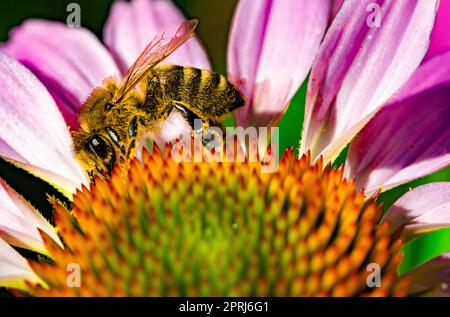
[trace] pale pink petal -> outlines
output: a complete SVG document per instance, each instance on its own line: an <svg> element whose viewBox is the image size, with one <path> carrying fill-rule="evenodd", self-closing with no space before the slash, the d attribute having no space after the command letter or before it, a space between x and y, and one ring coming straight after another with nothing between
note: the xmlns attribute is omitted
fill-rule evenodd
<svg viewBox="0 0 450 317"><path fill-rule="evenodd" d="M354 0L346 0L334 20L325 38L313 67L308 87L301 153L310 151L314 160L323 155L325 163L334 160L356 134L382 106L410 77L422 60L428 48L430 35L435 19L437 0L398 0L394 1ZM376 20L371 19L380 12L380 27L376 27ZM378 12L376 8L382 8Z"/></svg>
<svg viewBox="0 0 450 317"><path fill-rule="evenodd" d="M62 23L39 20L30 20L12 30L10 38L3 48L10 55L21 62L34 72L38 78L42 81L56 101L68 124L74 127L78 127L77 115L82 104L96 86L100 86L104 77L119 75L119 71L114 61L109 53L91 32L83 28L71 28Z"/></svg>
<svg viewBox="0 0 450 317"><path fill-rule="evenodd" d="M438 257L419 266L406 274L406 275L412 279L412 286L410 292L413 295L423 295L436 297L438 296L442 297L443 296L447 297L450 296L450 253L446 253Z"/></svg>
<svg viewBox="0 0 450 317"><path fill-rule="evenodd" d="M430 46L424 61L428 61L435 56L444 52L450 50L450 1L446 0L440 0L438 12L436 17L436 21L433 30L431 34L431 39Z"/></svg>
<svg viewBox="0 0 450 317"><path fill-rule="evenodd" d="M242 126L263 126L274 125L284 112L288 104L306 77L315 57L327 26L330 12L330 0L263 0L259 1L247 0L240 0L237 6L231 28L227 56L228 74L230 81L238 87L247 98L247 104L236 112L236 124Z"/></svg>
<svg viewBox="0 0 450 317"><path fill-rule="evenodd" d="M351 144L347 158L345 169L345 175L349 178L356 178L357 186L365 189L368 195L379 189L386 190L395 186L429 174L450 164L450 126L448 122L450 115L450 52L436 57L420 67L409 81L401 90L365 127Z"/></svg>
<svg viewBox="0 0 450 317"><path fill-rule="evenodd" d="M9 243L23 248L30 249L44 254L48 253L38 230L39 229L48 235L62 246L62 245L53 227L27 202L12 189L0 178L0 237Z"/></svg>
<svg viewBox="0 0 450 317"><path fill-rule="evenodd" d="M404 194L388 211L385 215L383 221L387 221L391 222L392 229L395 230L405 225L403 233L407 238L427 231L446 227L450 227L450 182L435 182L418 187Z"/></svg>
<svg viewBox="0 0 450 317"><path fill-rule="evenodd" d="M169 36L171 31L175 31L185 18L182 14L171 1L159 0L134 0L130 3L121 0L114 3L104 29L104 40L107 46L113 54L123 72L127 70L136 59L148 43L156 36L163 33ZM204 49L197 38L193 38L180 47L170 56L165 61L176 64L196 67L204 69L210 69L210 65Z"/></svg>
<svg viewBox="0 0 450 317"><path fill-rule="evenodd" d="M165 143L173 143L176 139L180 139L186 136L186 132L189 136L192 130L192 129L188 123L180 113L176 111L172 111L167 119L163 122L156 125L152 131L143 136L142 140L145 141L145 138L149 138L153 141L158 145L160 149L164 149ZM144 145L141 144L138 148L142 147Z"/></svg>
<svg viewBox="0 0 450 317"><path fill-rule="evenodd" d="M86 180L83 172L74 157L72 147L72 139L65 122L54 101L40 81L27 69L21 64L4 54L0 52L0 123L0 156L23 166L32 167L34 173L41 177L50 177L49 181L52 181L64 189L73 192L77 186Z"/></svg>
<svg viewBox="0 0 450 317"><path fill-rule="evenodd" d="M32 283L40 283L41 281L39 277L33 272L26 259L24 258L7 243L2 239L0 237L0 286L4 287L8 287L25 290L26 289L26 285L25 281Z"/></svg>

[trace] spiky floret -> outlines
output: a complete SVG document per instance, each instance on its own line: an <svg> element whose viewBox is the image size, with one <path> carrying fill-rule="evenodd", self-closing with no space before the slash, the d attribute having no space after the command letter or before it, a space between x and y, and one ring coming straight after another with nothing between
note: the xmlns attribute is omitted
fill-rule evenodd
<svg viewBox="0 0 450 317"><path fill-rule="evenodd" d="M144 151L142 161L132 160L126 176L117 166L109 180L97 179L91 189L84 188L75 195L71 212L55 202L55 223L66 246L65 251L44 235L45 243L53 259L52 263L31 263L34 270L48 285L29 285L32 295L81 296L305 296L405 295L408 288L408 282L397 278L396 272L400 259L400 241L392 237L387 224L379 225L381 208L361 192L356 192L354 183L343 179L341 170L323 166L320 162L311 166L309 156L296 159L292 150L287 150L281 159L277 172L270 174L260 173L260 163L217 162L199 163L175 162L171 157L170 148L166 148L164 156L156 147L151 155ZM366 269L371 262L381 266L381 287L368 288L366 281L371 271ZM81 267L81 287L71 287L67 283L69 273L67 269L72 262Z"/></svg>

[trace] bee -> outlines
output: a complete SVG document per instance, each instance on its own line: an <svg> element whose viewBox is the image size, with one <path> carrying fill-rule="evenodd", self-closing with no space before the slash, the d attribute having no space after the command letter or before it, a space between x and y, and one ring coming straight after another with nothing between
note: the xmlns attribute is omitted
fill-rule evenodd
<svg viewBox="0 0 450 317"><path fill-rule="evenodd" d="M160 63L192 36L197 25L197 19L183 22L173 37L166 39L164 34L156 36L146 47L128 71L121 82L114 78L107 78L101 87L96 88L83 104L78 119L81 128L73 134L75 155L92 181L95 173L103 177L110 173L116 162L129 159L134 153L137 141L143 135L154 130L157 124L165 120L172 111L179 111L192 127L194 119L199 118L204 124L203 128L214 124L237 108L245 105L245 100L239 91L222 75L198 68Z"/></svg>

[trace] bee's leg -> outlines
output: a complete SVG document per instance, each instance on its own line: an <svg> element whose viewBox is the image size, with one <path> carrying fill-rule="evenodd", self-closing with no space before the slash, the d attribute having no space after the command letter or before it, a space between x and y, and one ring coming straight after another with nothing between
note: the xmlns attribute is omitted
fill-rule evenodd
<svg viewBox="0 0 450 317"><path fill-rule="evenodd" d="M122 145L120 149L120 155L122 164L125 164L125 168L128 164L130 159L134 157L136 144L136 140L138 133L139 124L141 124L140 118L138 116L134 116L130 122L128 128L128 139L129 139L126 145Z"/></svg>
<svg viewBox="0 0 450 317"><path fill-rule="evenodd" d="M211 122L211 124L202 131L202 142L207 148L211 150L216 147L222 147L224 143L224 127L219 124L217 124L213 122Z"/></svg>
<svg viewBox="0 0 450 317"><path fill-rule="evenodd" d="M188 123L194 131L197 130L202 127L199 127L195 125L196 120L203 120L193 112L187 108L182 104L177 102L173 102L173 107L181 113L184 118Z"/></svg>
<svg viewBox="0 0 450 317"><path fill-rule="evenodd" d="M187 107L184 103L176 101L173 102L173 107L181 113L185 119L189 124L194 131L198 130L198 131L202 130L203 132L210 127L217 127L221 129L223 133L225 131L224 127L219 123L213 121L204 117L201 117L196 114ZM195 125L195 120L201 120L202 122L201 126Z"/></svg>
<svg viewBox="0 0 450 317"><path fill-rule="evenodd" d="M208 119L201 118L181 103L174 102L174 108L180 112L193 129L194 133L202 135L202 142L204 146L208 145L208 147L221 146L223 142L224 127L219 123L214 122ZM195 124L196 120L201 120L202 124L199 126ZM221 131L221 134L217 129L218 127Z"/></svg>
<svg viewBox="0 0 450 317"><path fill-rule="evenodd" d="M207 143L204 137L204 133L209 126L209 124L208 120L203 119L193 112L182 103L180 102L173 102L173 108L182 114L182 115L191 127L194 135L197 135L201 137L203 145L206 145Z"/></svg>
<svg viewBox="0 0 450 317"><path fill-rule="evenodd" d="M87 172L88 174L89 179L91 183L95 184L95 181L94 172L91 170Z"/></svg>
<svg viewBox="0 0 450 317"><path fill-rule="evenodd" d="M96 182L95 181L96 178L95 177L96 175L102 179L107 179L107 175L105 171L99 168L94 169L96 170L91 170L87 172L88 177L91 183L95 185Z"/></svg>
<svg viewBox="0 0 450 317"><path fill-rule="evenodd" d="M136 143L135 139L132 139L128 147L126 155L126 158L130 159L130 158L134 157L134 155L136 151Z"/></svg>

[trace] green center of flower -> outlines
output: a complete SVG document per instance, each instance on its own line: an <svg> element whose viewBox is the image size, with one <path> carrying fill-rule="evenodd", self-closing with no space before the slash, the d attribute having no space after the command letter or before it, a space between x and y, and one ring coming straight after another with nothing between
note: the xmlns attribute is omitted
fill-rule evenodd
<svg viewBox="0 0 450 317"><path fill-rule="evenodd" d="M32 263L33 268L46 284L29 286L33 295L82 296L233 296L406 295L407 282L397 280L396 270L400 260L399 251L400 243L390 236L388 225L378 225L381 208L356 191L353 183L342 179L342 170L324 168L320 162L311 166L309 157L295 158L292 150L288 150L281 159L278 171L272 174L260 173L260 163L217 162L201 163L179 163L172 160L168 151L164 156L156 148L151 155L144 151L142 161L133 160L126 172L116 167L109 181L98 178L90 190L85 188L76 194L71 211L55 202L55 221L60 235L66 246L65 251L43 236L54 263ZM370 283L373 263L379 270L379 283L375 286Z"/></svg>

